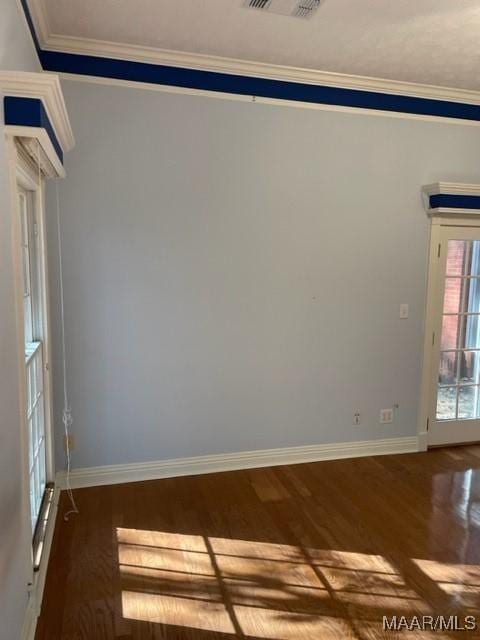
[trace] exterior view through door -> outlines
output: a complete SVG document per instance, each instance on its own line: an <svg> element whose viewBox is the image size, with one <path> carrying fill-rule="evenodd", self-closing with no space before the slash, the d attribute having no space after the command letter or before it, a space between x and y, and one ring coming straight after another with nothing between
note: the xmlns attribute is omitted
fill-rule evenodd
<svg viewBox="0 0 480 640"><path fill-rule="evenodd" d="M436 309L432 339L433 347L431 400L428 441L429 445L480 441L480 228L474 227L442 226L439 234L437 270L435 281L436 287Z"/></svg>

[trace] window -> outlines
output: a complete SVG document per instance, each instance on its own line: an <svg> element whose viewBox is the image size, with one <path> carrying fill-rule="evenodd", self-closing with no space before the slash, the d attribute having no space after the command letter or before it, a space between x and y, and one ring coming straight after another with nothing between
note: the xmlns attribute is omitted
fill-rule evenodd
<svg viewBox="0 0 480 640"><path fill-rule="evenodd" d="M34 342L29 344L26 353L27 387L27 415L29 452L30 509L31 513L32 533L34 532L39 514L46 486L46 457L44 407L43 380L43 358L41 342Z"/></svg>
<svg viewBox="0 0 480 640"><path fill-rule="evenodd" d="M20 190L18 194L19 200L19 208L21 220L21 241L22 263L23 289L23 299L25 339L26 343L33 342L33 314L32 295L31 278L30 231L33 226L31 221L32 211L32 207L28 206L30 197L27 191Z"/></svg>
<svg viewBox="0 0 480 640"><path fill-rule="evenodd" d="M30 515L33 535L36 527L47 483L44 384L44 347L42 339L42 304L39 254L36 230L34 198L34 193L18 187L18 191L21 234L21 242L25 352L27 432L28 436L28 466L30 490Z"/></svg>

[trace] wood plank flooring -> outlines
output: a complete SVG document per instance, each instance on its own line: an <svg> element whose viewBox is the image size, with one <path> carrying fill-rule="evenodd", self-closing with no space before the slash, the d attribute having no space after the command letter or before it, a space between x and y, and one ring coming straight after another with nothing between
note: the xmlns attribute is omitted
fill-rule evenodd
<svg viewBox="0 0 480 640"><path fill-rule="evenodd" d="M480 446L467 446L413 454L373 457L278 467L75 490L80 513L65 523L61 515L68 508L66 496L62 495L36 640L230 640L241 639L311 640L479 637L479 632L444 630L383 630L383 616L445 616L445 623L463 625L465 616L476 616L480 627Z"/></svg>

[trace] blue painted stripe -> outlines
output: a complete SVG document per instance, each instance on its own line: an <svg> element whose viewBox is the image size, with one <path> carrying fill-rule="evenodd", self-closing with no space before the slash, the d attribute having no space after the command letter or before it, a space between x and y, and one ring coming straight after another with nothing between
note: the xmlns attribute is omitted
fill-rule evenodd
<svg viewBox="0 0 480 640"><path fill-rule="evenodd" d="M242 95L248 95L274 99L374 110L475 121L480 121L480 105L409 96L404 96L361 90L312 85L308 84L189 69L76 54L41 50L28 6L27 0L21 1L43 69L51 71L131 81Z"/></svg>
<svg viewBox="0 0 480 640"><path fill-rule="evenodd" d="M438 194L434 195L431 195L429 199L430 204L430 208L454 208L478 210L480 209L480 196L455 194Z"/></svg>
<svg viewBox="0 0 480 640"><path fill-rule="evenodd" d="M61 72L187 88L242 95L249 95L269 98L384 111L476 121L480 121L480 105L476 105L424 98L396 95L353 89L330 87L205 71L83 55L57 52L41 51L42 66L48 71Z"/></svg>
<svg viewBox="0 0 480 640"><path fill-rule="evenodd" d="M6 96L4 99L4 119L6 125L11 125L37 127L45 129L60 160L63 164L63 151L43 105L41 99Z"/></svg>

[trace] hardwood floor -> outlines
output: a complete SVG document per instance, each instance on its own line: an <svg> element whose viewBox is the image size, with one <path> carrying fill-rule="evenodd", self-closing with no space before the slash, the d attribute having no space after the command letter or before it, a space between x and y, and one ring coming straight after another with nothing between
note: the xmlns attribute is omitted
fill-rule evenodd
<svg viewBox="0 0 480 640"><path fill-rule="evenodd" d="M412 454L333 461L83 489L74 492L81 514L66 522L58 518L36 640L152 640L232 640L236 638L294 640L478 637L478 631L382 630L383 616L403 617L444 615L446 624L455 624L448 616L457 614L459 626L467 615L476 616L480 627L480 446L469 446ZM62 494L60 516L67 507L66 495Z"/></svg>

